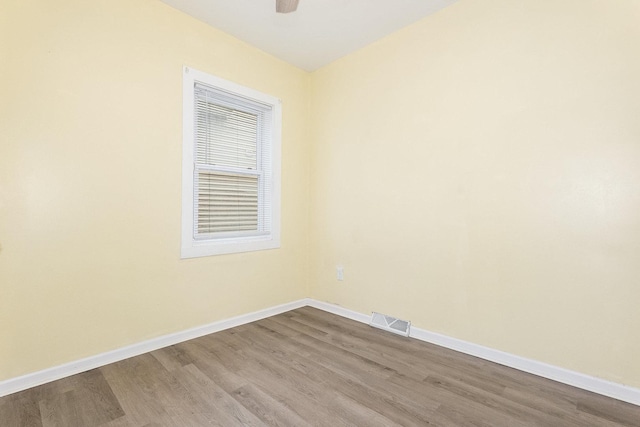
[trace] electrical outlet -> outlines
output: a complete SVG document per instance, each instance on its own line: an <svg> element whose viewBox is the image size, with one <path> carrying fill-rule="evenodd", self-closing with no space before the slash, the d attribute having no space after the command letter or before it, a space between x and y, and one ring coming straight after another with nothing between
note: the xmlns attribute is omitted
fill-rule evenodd
<svg viewBox="0 0 640 427"><path fill-rule="evenodd" d="M339 281L343 281L344 279L344 270L343 266L339 265L337 266L336 267L336 272L337 280Z"/></svg>

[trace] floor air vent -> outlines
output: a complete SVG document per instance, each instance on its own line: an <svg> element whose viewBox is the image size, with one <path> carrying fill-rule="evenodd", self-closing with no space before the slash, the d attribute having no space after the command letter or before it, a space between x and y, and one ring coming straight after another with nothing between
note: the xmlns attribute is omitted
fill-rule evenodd
<svg viewBox="0 0 640 427"><path fill-rule="evenodd" d="M397 334L405 336L409 336L410 330L410 321L401 320L394 317L374 312L373 311L372 316L370 323L370 327L371 326L378 328Z"/></svg>

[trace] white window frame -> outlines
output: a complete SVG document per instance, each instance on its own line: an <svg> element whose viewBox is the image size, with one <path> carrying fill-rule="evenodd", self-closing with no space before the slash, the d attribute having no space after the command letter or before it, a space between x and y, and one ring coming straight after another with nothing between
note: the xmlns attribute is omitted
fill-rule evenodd
<svg viewBox="0 0 640 427"><path fill-rule="evenodd" d="M183 141L182 164L182 233L181 258L191 258L280 248L280 204L281 134L282 108L278 98L218 77L184 66L183 71ZM195 83L203 84L242 98L271 106L272 110L272 134L270 152L265 152L264 147L258 147L261 156L270 156L272 182L271 183L271 203L266 205L271 207L271 229L259 235L245 236L218 237L209 239L194 238L194 200L196 196L194 183L195 131ZM265 203L262 199L259 203Z"/></svg>

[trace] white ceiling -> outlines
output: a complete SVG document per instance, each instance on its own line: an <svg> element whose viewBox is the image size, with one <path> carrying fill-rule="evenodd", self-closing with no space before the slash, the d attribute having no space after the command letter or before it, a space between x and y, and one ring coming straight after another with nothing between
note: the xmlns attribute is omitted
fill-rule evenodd
<svg viewBox="0 0 640 427"><path fill-rule="evenodd" d="M313 71L347 54L367 45L452 3L457 0L300 0L297 12L279 15L275 11L275 0L160 0L165 3L283 60L307 71Z"/></svg>

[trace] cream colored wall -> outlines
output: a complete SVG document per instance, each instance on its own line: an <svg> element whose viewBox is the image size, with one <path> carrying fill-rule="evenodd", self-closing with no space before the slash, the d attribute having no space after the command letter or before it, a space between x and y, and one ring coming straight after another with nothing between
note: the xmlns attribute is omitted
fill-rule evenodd
<svg viewBox="0 0 640 427"><path fill-rule="evenodd" d="M312 158L312 297L362 312L379 311L412 320L417 327L632 386L640 386L640 111L640 3L636 0L464 0L312 74L313 147ZM335 264L344 265L345 282L335 281Z"/></svg>
<svg viewBox="0 0 640 427"><path fill-rule="evenodd" d="M411 319L416 326L625 384L640 386L639 310L640 209L640 94L639 5L635 0L557 1L465 0L309 76L154 0L36 1L5 0L0 11L0 381L179 330L309 296L365 312L376 310ZM183 63L284 99L282 249L180 261L181 69ZM346 281L336 282L334 267L344 264Z"/></svg>
<svg viewBox="0 0 640 427"><path fill-rule="evenodd" d="M302 298L307 296L309 149L307 120L309 75L153 0L73 0L39 1L3 0L0 15L0 381L162 335ZM275 250L180 261L182 73L184 64L282 98L283 102L282 221L282 248Z"/></svg>

